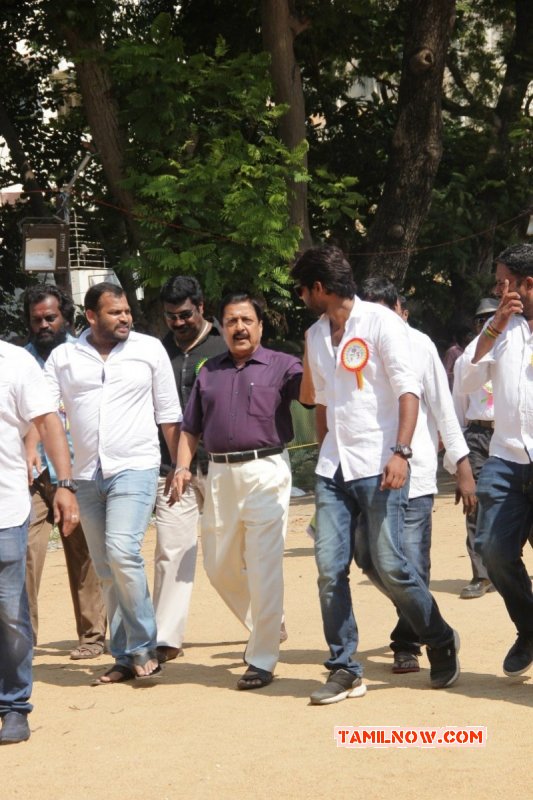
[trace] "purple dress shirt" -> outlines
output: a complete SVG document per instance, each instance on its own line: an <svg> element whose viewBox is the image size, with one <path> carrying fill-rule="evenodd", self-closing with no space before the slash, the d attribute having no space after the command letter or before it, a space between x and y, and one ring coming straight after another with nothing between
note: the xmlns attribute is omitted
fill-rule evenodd
<svg viewBox="0 0 533 800"><path fill-rule="evenodd" d="M230 354L226 353L212 358L201 368L186 407L181 429L193 435L202 435L205 449L214 454L283 446L294 437L289 403L298 398L302 374L302 364L298 358L260 346L242 368L237 368Z"/></svg>

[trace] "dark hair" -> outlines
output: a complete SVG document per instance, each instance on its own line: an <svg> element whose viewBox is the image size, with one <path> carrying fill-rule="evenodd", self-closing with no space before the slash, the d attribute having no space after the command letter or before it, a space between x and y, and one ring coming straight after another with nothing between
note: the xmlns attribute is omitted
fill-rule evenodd
<svg viewBox="0 0 533 800"><path fill-rule="evenodd" d="M402 310L403 311L407 310L407 301L408 303L406 296L402 294L398 294L398 300L400 304L400 306Z"/></svg>
<svg viewBox="0 0 533 800"><path fill-rule="evenodd" d="M97 312L101 296L106 293L110 293L116 297L121 297L125 295L124 289L118 284L110 282L101 282L90 287L85 295L84 302L84 307L86 311L89 310Z"/></svg>
<svg viewBox="0 0 533 800"><path fill-rule="evenodd" d="M510 246L498 255L495 260L496 264L500 263L507 267L512 272L518 275L525 276L533 276L533 244L520 244L518 245Z"/></svg>
<svg viewBox="0 0 533 800"><path fill-rule="evenodd" d="M452 329L452 334L456 342L462 347L464 347L468 344L472 337L472 332L471 328L468 324L464 323L457 323Z"/></svg>
<svg viewBox="0 0 533 800"><path fill-rule="evenodd" d="M366 279L363 283L359 295L362 300L377 303L382 303L392 310L394 310L399 299L399 295L397 289L389 279L380 277L372 277Z"/></svg>
<svg viewBox="0 0 533 800"><path fill-rule="evenodd" d="M303 253L293 266L291 272L292 278L310 290L315 282L320 282L328 294L332 293L341 297L354 298L356 287L351 266L340 249L332 245L321 245L309 249Z"/></svg>
<svg viewBox="0 0 533 800"><path fill-rule="evenodd" d="M202 290L196 278L192 276L178 275L168 279L162 287L160 291L160 298L161 302L166 302L173 305L180 305L188 299L190 299L192 304L198 307L204 300Z"/></svg>
<svg viewBox="0 0 533 800"><path fill-rule="evenodd" d="M222 322L225 310L228 305L245 302L249 302L253 306L259 322L261 322L263 318L263 307L259 300L246 292L234 292L226 295L221 302L219 310L219 318Z"/></svg>
<svg viewBox="0 0 533 800"><path fill-rule="evenodd" d="M54 297L58 300L59 309L63 317L70 327L74 321L75 307L72 298L56 285L50 284L40 284L27 288L24 293L23 304L24 317L28 325L30 324L30 308L38 303L42 302L48 297Z"/></svg>

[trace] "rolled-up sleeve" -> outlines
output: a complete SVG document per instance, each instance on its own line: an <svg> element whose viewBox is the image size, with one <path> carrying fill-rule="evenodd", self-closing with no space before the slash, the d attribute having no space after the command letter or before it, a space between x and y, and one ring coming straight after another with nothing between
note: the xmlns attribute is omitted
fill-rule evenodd
<svg viewBox="0 0 533 800"><path fill-rule="evenodd" d="M444 462L444 466L450 473L454 475L457 462L469 453L469 449L465 440L458 420L444 367L433 344L431 344L429 362L424 374L424 394L429 408L434 417L443 442L446 449L446 456Z"/></svg>
<svg viewBox="0 0 533 800"><path fill-rule="evenodd" d="M461 394L470 394L481 388L487 381L491 380L491 367L494 362L494 358L491 351L475 364L472 363L471 358L466 358L461 367L460 378L460 384L457 391Z"/></svg>
<svg viewBox="0 0 533 800"><path fill-rule="evenodd" d="M203 412L201 396L201 385L202 371L201 369L193 387L183 415L181 430L195 436L203 434Z"/></svg>
<svg viewBox="0 0 533 800"><path fill-rule="evenodd" d="M153 377L152 386L154 410L157 424L181 422L182 418L182 412L171 363L168 354L160 342L154 339L154 345L157 345L156 354L156 360L153 370Z"/></svg>
<svg viewBox="0 0 533 800"><path fill-rule="evenodd" d="M326 382L318 363L318 349L313 337L313 333L310 332L306 343L308 364L311 375L311 382L314 389L314 402L319 405L328 406L327 399Z"/></svg>
<svg viewBox="0 0 533 800"><path fill-rule="evenodd" d="M379 348L381 357L394 394L397 399L408 392L420 398L421 392L420 383L413 369L411 350L405 323L398 317L391 314L386 325L381 323L379 331Z"/></svg>
<svg viewBox="0 0 533 800"><path fill-rule="evenodd" d="M299 400L301 382L302 384L303 369L302 364L299 359L294 358L286 372L283 379L283 395L290 400Z"/></svg>

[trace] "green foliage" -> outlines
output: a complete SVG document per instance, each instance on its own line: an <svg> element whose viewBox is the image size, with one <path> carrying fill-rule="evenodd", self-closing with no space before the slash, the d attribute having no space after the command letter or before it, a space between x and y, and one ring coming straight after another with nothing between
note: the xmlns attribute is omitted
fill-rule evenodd
<svg viewBox="0 0 533 800"><path fill-rule="evenodd" d="M139 258L128 260L149 286L158 286L169 274L181 271L197 275L202 280L208 297L216 299L225 288L242 286L264 294L282 290L288 279L286 267L297 248L300 230L288 223L287 181L308 179L302 166L305 144L290 153L275 135L276 124L285 110L268 102L271 90L266 55L245 53L230 59L224 41L219 38L214 55L199 53L185 58L182 40L172 35L169 17L161 14L154 22L149 35L144 42L119 41L110 56L129 140L126 185L137 199L136 212L144 243Z"/></svg>
<svg viewBox="0 0 533 800"><path fill-rule="evenodd" d="M123 214L104 205L110 200L97 156L76 184L75 207L91 223L92 237L104 245L111 265L129 264L154 288L171 272L184 271L197 274L213 301L227 288L248 287L265 294L280 332L299 335L306 321L287 293L287 267L298 245L298 232L290 227L287 212L287 181L306 181L313 238L341 243L355 266L381 197L396 113L404 40L409 18L409 0L293 0L290 10L310 23L295 39L296 56L302 73L308 123L308 171L301 168L305 146L291 154L278 141L277 126L284 109L272 106L268 63L262 51L260 1L216 0L112 0L6 0L0 35L1 98L53 210L53 190L70 176L81 157L81 134L87 129L82 106L52 122L44 119L76 85L50 80L50 73L68 53L64 39L65 26L72 25L88 38L98 35L109 63L126 144L127 185L134 196L143 245L133 259L129 254ZM489 290L491 254L524 236L525 211L531 204L532 153L531 86L520 113L509 120L495 119L514 35L516 4L513 0L459 0L444 89L444 150L430 210L403 288L418 301L417 323L444 341L449 324L474 310L479 295ZM2 209L1 284L8 294L27 280L17 269L20 238L14 222L25 210ZM9 158L0 163L1 184L20 180ZM530 58L523 56L515 67L524 80L532 79ZM31 49L31 59L17 54L15 44L23 38Z"/></svg>

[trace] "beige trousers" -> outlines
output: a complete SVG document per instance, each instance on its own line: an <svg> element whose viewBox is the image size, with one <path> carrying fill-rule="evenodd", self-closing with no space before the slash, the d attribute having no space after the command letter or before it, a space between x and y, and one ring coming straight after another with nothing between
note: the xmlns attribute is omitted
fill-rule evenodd
<svg viewBox="0 0 533 800"><path fill-rule="evenodd" d="M285 453L238 464L219 464L210 461L202 526L202 545L205 568L211 583L231 610L251 632L246 651L246 659L249 664L272 672L279 657L280 628L283 612L283 556L291 488L291 473L288 455Z"/></svg>
<svg viewBox="0 0 533 800"><path fill-rule="evenodd" d="M78 639L80 644L105 643L106 617L101 585L92 564L82 527L78 525L69 537L61 537L66 563ZM53 524L53 501L55 490L47 470L35 480L31 488L32 504L28 536L26 578L26 583L34 640L36 644L38 636L38 595L49 539Z"/></svg>
<svg viewBox="0 0 533 800"><path fill-rule="evenodd" d="M179 503L169 508L164 492L165 482L164 476L159 478L155 510L157 535L155 553L153 601L157 626L157 646L169 646L178 648L182 646L189 609L196 566L198 539L198 524L204 501L206 478L200 473L192 479L190 485Z"/></svg>

